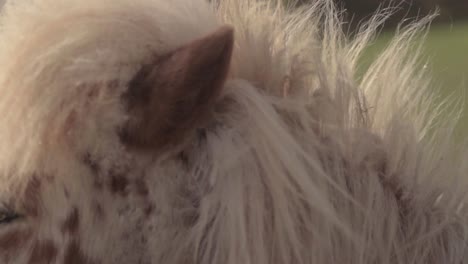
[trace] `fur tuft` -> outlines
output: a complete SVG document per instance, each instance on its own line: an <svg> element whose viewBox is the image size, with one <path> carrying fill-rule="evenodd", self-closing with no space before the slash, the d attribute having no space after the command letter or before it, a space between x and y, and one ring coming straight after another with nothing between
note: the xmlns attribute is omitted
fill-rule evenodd
<svg viewBox="0 0 468 264"><path fill-rule="evenodd" d="M438 114L428 74L420 64L419 46L414 44L416 36L423 33L431 18L416 22L402 30L374 62L361 80L357 78L358 60L388 15L384 12L376 15L350 40L343 34L339 14L330 0L319 0L298 10L289 9L275 1L245 0L221 0L208 4L201 0L99 0L23 0L6 4L0 24L0 110L2 117L0 128L0 167L4 171L20 171L19 176L37 170L52 171L59 166L63 172L75 165L69 160L86 151L110 164L123 164L122 157L142 158L140 154L127 153L116 132L128 118L120 100L130 79L155 51L163 53L172 50L225 24L231 25L236 33L232 62L228 78L202 145L188 148L191 162L183 170L170 153L148 166L149 161L137 163L151 178L148 183L155 202L167 219L151 218L152 224L157 230L148 239L149 263L252 264L323 264L328 263L385 264L468 263L468 213L465 206L467 185L466 144L456 146L452 139L457 117L434 126ZM182 185L197 197L194 203L184 200L175 192ZM196 209L196 218L188 224L180 217Z"/></svg>

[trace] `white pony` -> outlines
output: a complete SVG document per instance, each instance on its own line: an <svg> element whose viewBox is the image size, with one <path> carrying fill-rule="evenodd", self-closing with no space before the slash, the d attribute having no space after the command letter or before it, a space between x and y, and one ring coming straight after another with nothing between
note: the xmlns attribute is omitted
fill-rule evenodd
<svg viewBox="0 0 468 264"><path fill-rule="evenodd" d="M386 15L378 15L365 24L353 40L347 40L341 30L338 14L329 0L319 0L301 9L292 11L273 1L229 0L206 2L201 0L12 0L3 7L0 23L0 261L4 264L289 264L453 264L468 263L468 216L465 204L467 158L465 145L456 145L451 141L456 118L433 125L438 113L426 73L418 67L418 48L410 43L429 19L403 29L360 80L356 79L357 61Z"/></svg>

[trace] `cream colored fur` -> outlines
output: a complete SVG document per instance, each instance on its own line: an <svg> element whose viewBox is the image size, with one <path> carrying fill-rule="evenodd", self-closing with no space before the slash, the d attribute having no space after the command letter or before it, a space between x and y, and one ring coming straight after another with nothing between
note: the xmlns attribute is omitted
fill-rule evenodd
<svg viewBox="0 0 468 264"><path fill-rule="evenodd" d="M399 33L387 49L377 58L361 80L357 78L358 61L364 49L372 42L378 26L388 14L377 15L350 41L341 32L339 15L329 0L320 0L299 10L290 10L271 1L227 0L208 4L201 0L12 0L4 7L0 24L0 198L14 199L32 175L59 175L59 179L45 188L42 206L47 214L38 222L22 223L35 230L39 239L48 238L63 246L71 238L62 238L54 226L67 215L66 208L76 206L87 213L88 201L101 200L108 217L98 227L90 214L83 213L80 232L82 238L81 251L98 263L303 264L347 263L378 264L468 263L468 223L466 207L467 169L465 144L455 145L452 139L457 117L434 124L439 113L430 84L430 75L419 64L419 47L412 42L430 20L413 24ZM225 24L235 29L235 45L231 70L218 104L224 110L214 113L216 128L208 131L202 147L195 144L183 147L191 162L184 169L172 152L156 157L130 151L119 140L117 133L127 117L119 96L126 91L128 82L143 63L148 62L154 52L164 54ZM132 196L116 199L95 192L90 186L90 173L76 157L88 151L104 169L130 166L129 176L144 173L151 200L159 213L146 218L138 211L141 201ZM24 246L16 259L0 254L9 263L24 264L31 250ZM68 186L75 203L68 202L59 190L63 186ZM190 225L183 221L184 215L194 213L198 216ZM197 204L178 192L186 188ZM0 237L15 226L1 226ZM114 214L122 204L128 205L121 215ZM54 263L64 263L61 252Z"/></svg>

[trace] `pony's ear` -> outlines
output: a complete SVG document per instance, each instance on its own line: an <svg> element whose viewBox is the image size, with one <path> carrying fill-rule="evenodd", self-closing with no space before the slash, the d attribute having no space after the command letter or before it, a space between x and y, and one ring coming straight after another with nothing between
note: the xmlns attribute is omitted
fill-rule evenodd
<svg viewBox="0 0 468 264"><path fill-rule="evenodd" d="M230 65L234 41L233 31L231 27L225 26L200 39L194 41L167 54L155 58L154 62L145 66L140 70L129 84L129 88L123 97L128 108L130 118L122 134L122 139L125 144L141 149L159 149L179 142L186 134L204 121L212 110L215 102L218 97L227 77Z"/></svg>

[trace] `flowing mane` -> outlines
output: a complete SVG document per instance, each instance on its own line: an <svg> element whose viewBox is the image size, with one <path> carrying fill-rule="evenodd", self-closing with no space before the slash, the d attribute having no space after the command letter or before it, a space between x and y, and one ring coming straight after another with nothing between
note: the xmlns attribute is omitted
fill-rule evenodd
<svg viewBox="0 0 468 264"><path fill-rule="evenodd" d="M110 185L118 192L140 174L144 175L145 189L154 215L143 217L126 207L124 215L147 228L142 231L136 226L131 230L144 238L145 250L127 253L143 263L258 264L321 264L330 263L383 264L468 263L468 217L465 205L467 185L466 144L456 144L453 139L457 118L441 121L428 72L421 66L420 45L415 41L430 22L430 17L403 28L363 75L358 79L359 60L390 13L385 11L375 15L351 39L343 33L339 13L330 0L318 0L299 9L292 9L276 1L246 0L221 0L210 3L200 0L79 0L25 0L5 4L0 23L0 113L0 167L4 184L0 189L0 197L7 197L18 184L24 192L31 175L66 175L62 181L84 202L94 198L78 181L93 182L84 176L94 171L124 171L128 175ZM168 73L157 77L152 83L166 84L165 76L175 79L186 72L197 71L182 63L188 58L209 59L209 49L198 49L201 44L222 42L227 47L210 46L225 57L214 62L221 70L206 64L206 76L221 75L214 82L216 96L202 101L213 108L198 107L174 116L185 122L185 115L203 114L203 118L192 118L184 126L190 133L166 127L167 134L146 134L141 130L154 129L153 123L131 118L145 102L139 91L127 92L133 84L146 85L154 76L148 73L156 54L177 54L172 61L162 56L159 72ZM125 263L116 257L105 257L105 242L93 242L96 237L87 233L83 252L106 263ZM102 198L104 208L116 202L137 203L130 190L123 199ZM122 138L122 133L131 122L138 123L129 133L137 133L130 148ZM187 108L192 98L181 93L181 102L165 107L163 99L155 109L173 109L188 101ZM189 83L188 94L203 86ZM158 150L149 155L148 147L157 146ZM85 152L87 167L81 163ZM165 146L166 142L184 142ZM51 207L58 198L50 198ZM139 99L127 104L121 101Z"/></svg>

